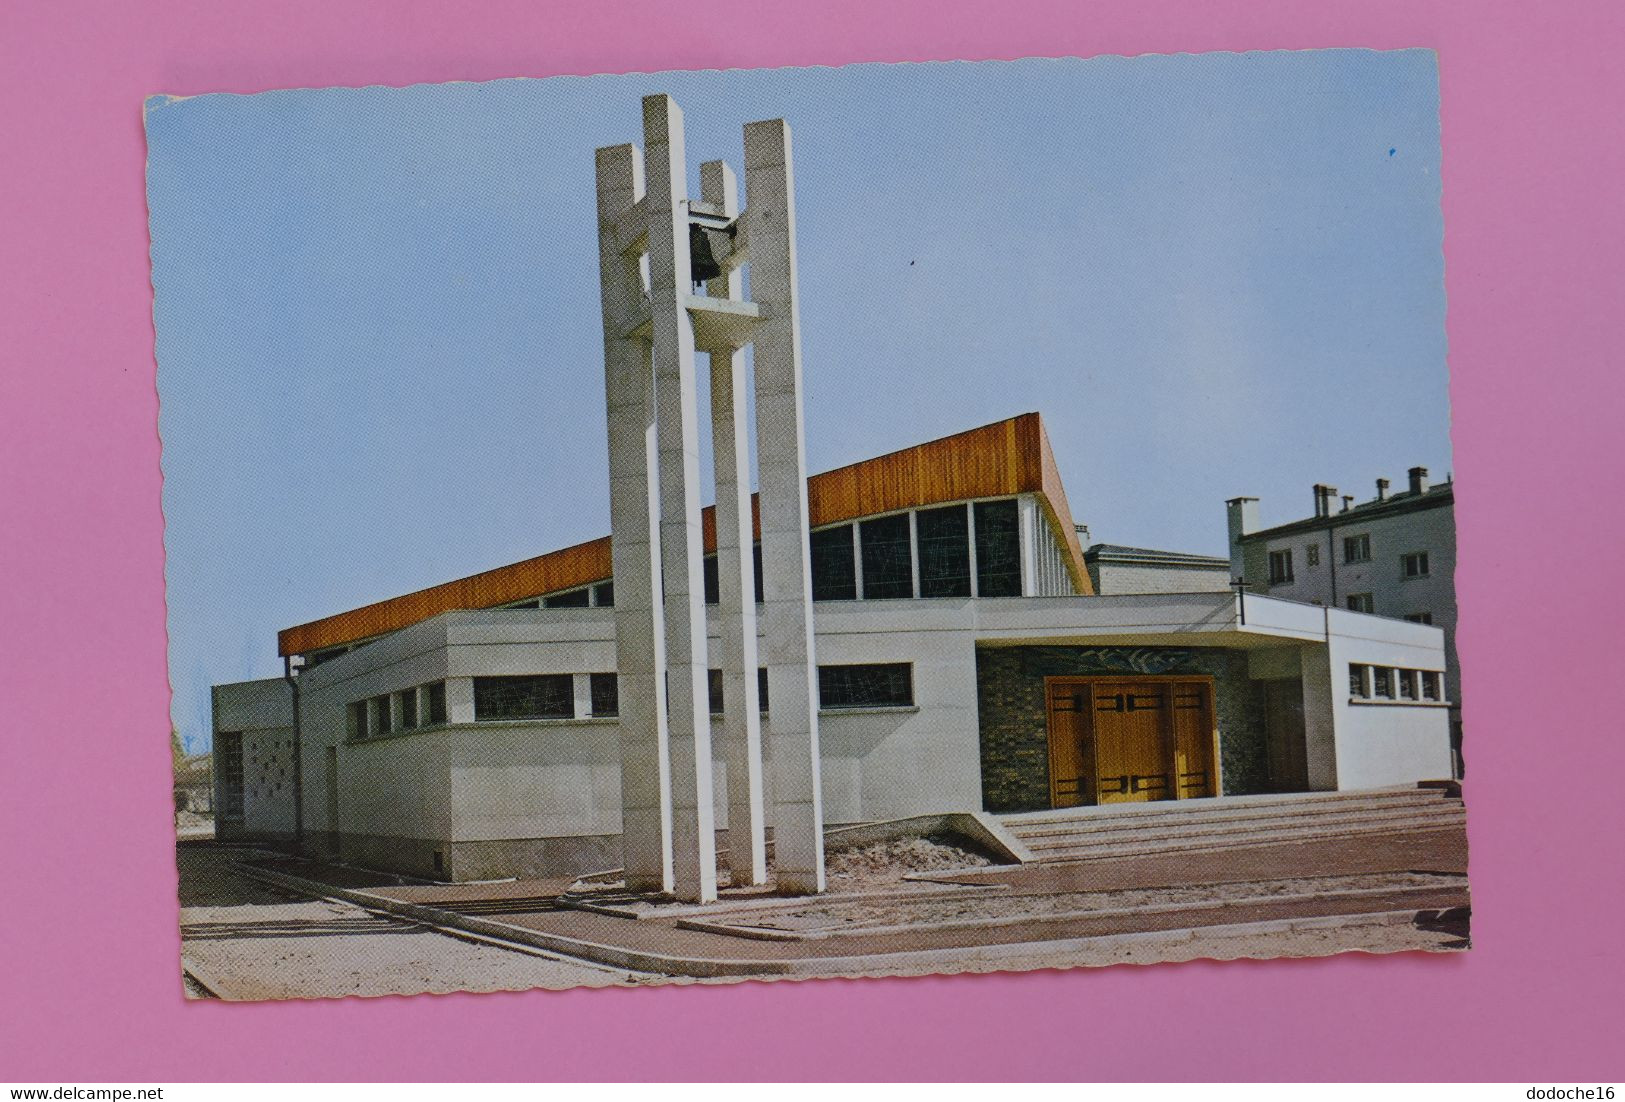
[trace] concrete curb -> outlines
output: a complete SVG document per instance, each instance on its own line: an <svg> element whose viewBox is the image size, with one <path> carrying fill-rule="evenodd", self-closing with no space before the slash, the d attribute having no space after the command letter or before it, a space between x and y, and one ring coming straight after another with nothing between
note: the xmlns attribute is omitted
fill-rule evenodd
<svg viewBox="0 0 1625 1102"><path fill-rule="evenodd" d="M1062 954L1084 950L1243 937L1264 934L1373 925L1398 925L1413 922L1421 912L1414 909L1311 918L1283 919L1174 930L1098 935L1067 939L823 958L735 960L678 956L592 942L394 900L351 889L336 888L288 874L244 867L243 873L318 898L332 898L391 913L431 926L459 928L499 940L531 945L566 956L628 970L701 979L763 977L823 976L921 968L943 970L951 966Z"/></svg>

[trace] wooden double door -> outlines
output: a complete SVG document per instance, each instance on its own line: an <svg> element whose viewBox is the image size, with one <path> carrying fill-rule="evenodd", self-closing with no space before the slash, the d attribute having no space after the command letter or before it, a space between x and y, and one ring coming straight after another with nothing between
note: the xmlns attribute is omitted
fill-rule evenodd
<svg viewBox="0 0 1625 1102"><path fill-rule="evenodd" d="M1055 807L1195 798L1218 795L1215 750L1217 737L1211 677L1051 677L1047 681L1051 806Z"/></svg>

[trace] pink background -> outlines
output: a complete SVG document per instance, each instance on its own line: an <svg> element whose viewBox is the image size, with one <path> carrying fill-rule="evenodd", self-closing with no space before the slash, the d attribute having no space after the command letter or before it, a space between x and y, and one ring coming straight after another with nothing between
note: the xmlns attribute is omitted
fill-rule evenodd
<svg viewBox="0 0 1625 1102"><path fill-rule="evenodd" d="M790 1078L1604 1079L1619 1076L1622 785L1617 624L1621 622L1621 286L1621 7L1604 3L1045 3L633 4L346 2L247 4L14 0L0 8L0 72L5 73L4 292L0 694L5 703L2 934L7 1029L0 1036L0 1079L15 1080ZM146 95L664 69L1359 45L1437 48L1442 70L1446 243L1471 827L1476 949L1463 956L1186 965L1025 975L243 1005L186 1004L181 996L167 780L162 527L140 105Z"/></svg>

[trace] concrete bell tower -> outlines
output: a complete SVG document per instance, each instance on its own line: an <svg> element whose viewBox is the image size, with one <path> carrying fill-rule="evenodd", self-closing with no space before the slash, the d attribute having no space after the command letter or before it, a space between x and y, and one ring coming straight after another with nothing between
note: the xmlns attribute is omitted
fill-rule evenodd
<svg viewBox="0 0 1625 1102"><path fill-rule="evenodd" d="M768 883L765 827L770 810L775 850L772 879L783 892L810 893L824 890L820 765L813 639L790 130L782 119L749 124L744 128L746 204L740 211L734 172L720 160L701 165L701 199L688 198L682 112L668 95L643 99L644 151L629 144L598 149L596 156L621 744L624 859L628 888L702 902L717 898L717 875L708 669L719 666L723 676L722 754L728 777L729 867L735 885ZM706 354L711 376L720 638L716 655L708 654L700 499L696 353ZM759 655L746 404L746 347L753 347L763 599ZM764 750L757 684L758 663L767 667L772 807L764 802ZM748 262L753 302L742 299L742 270Z"/></svg>

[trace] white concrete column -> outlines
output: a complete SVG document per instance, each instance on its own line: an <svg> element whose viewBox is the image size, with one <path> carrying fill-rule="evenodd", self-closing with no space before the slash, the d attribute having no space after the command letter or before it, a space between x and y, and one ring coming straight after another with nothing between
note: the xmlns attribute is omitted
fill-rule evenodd
<svg viewBox="0 0 1625 1102"><path fill-rule="evenodd" d="M473 683L472 677L455 677L445 679L447 714L447 723L452 724L466 724L475 722Z"/></svg>
<svg viewBox="0 0 1625 1102"><path fill-rule="evenodd" d="M670 96L652 95L643 99L652 347L655 379L660 519L659 559L663 578L672 811L673 891L680 899L704 902L716 898L715 826L704 597L694 332L686 304L691 286L686 160L682 113Z"/></svg>
<svg viewBox="0 0 1625 1102"><path fill-rule="evenodd" d="M649 344L630 335L632 324L643 312L644 292L638 247L623 253L618 228L644 196L643 171L637 148L629 144L599 149L596 158L608 432L613 575L616 588L615 616L621 762L623 862L630 891L668 892L673 884L671 780L664 669L665 663L659 561L653 536L656 522L654 391Z"/></svg>
<svg viewBox="0 0 1625 1102"><path fill-rule="evenodd" d="M757 616L754 597L753 536L749 468L745 354L741 349L717 350L710 354L713 457L716 487L715 527L718 574L719 665L723 673L724 712L721 735L727 776L730 869L734 886L763 884L767 880L761 732L758 684ZM737 184L732 170L721 160L701 164L701 198L731 218L738 215ZM710 297L740 299L742 278L737 268L707 284Z"/></svg>
<svg viewBox="0 0 1625 1102"><path fill-rule="evenodd" d="M776 882L782 891L811 893L824 891L823 822L812 609L796 265L791 134L783 119L748 124L744 130L746 173L746 228L752 298L765 314L755 334L754 354L759 493L764 573L764 610L768 676Z"/></svg>
<svg viewBox="0 0 1625 1102"><path fill-rule="evenodd" d="M1308 786L1311 791L1332 791L1338 788L1336 729L1337 709L1335 695L1343 686L1339 685L1331 646L1306 647L1301 656L1301 677Z"/></svg>

